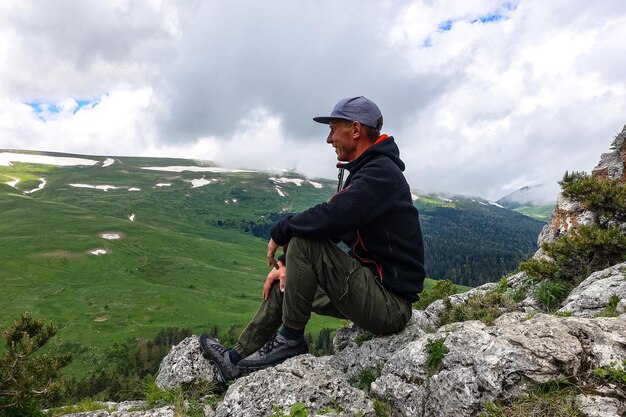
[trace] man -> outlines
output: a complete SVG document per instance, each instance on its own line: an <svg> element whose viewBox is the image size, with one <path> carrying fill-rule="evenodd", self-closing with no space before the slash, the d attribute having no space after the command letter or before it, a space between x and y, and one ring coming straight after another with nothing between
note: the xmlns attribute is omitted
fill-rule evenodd
<svg viewBox="0 0 626 417"><path fill-rule="evenodd" d="M343 188L327 202L319 204L297 215L286 217L273 225L267 253L268 263L274 267L268 275L263 290L263 302L255 316L241 334L234 349L226 350L216 339L202 334L200 341L204 354L214 362L218 379L225 382L238 378L242 370L256 370L275 365L291 357L308 352L308 347L304 340L304 330L312 312L351 320L361 328L377 334L388 334L403 330L411 316L413 302L419 299L418 293L422 291L424 278L423 245L418 213L413 205L409 187L402 173L404 166L393 138L380 133L384 119L377 105L366 97L354 97L340 100L329 117L315 117L314 121L329 125L330 131L326 141L335 149L339 166L351 172ZM276 260L275 255L280 246L287 255ZM348 254L337 246L340 241L350 248Z"/></svg>

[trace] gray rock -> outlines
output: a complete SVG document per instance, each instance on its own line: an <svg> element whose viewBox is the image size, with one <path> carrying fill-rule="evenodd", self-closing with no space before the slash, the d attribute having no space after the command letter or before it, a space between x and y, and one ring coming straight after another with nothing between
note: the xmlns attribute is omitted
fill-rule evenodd
<svg viewBox="0 0 626 417"><path fill-rule="evenodd" d="M578 408L585 417L620 417L626 415L626 404L622 401L616 398L605 397L580 394L576 396L575 403Z"/></svg>
<svg viewBox="0 0 626 417"><path fill-rule="evenodd" d="M351 386L342 372L333 368L328 364L330 356L318 358L306 354L292 358L277 366L252 373L239 379L229 387L223 401L216 409L216 417L244 416L249 417L263 417L272 414L275 408L288 415L290 407L299 402L303 403L311 415L322 410L335 409L335 416L351 416L355 414L370 417L375 415L373 405L363 392Z"/></svg>
<svg viewBox="0 0 626 417"><path fill-rule="evenodd" d="M621 263L608 268L604 270L593 273L580 284L572 291L564 302L562 307L559 311L572 313L576 316L587 317L595 317L600 313L608 306L610 298L614 295L618 296L622 305L618 305L619 308L623 308L623 304L626 299L626 263Z"/></svg>
<svg viewBox="0 0 626 417"><path fill-rule="evenodd" d="M345 373L348 379L358 377L364 369L377 370L381 369L389 357L409 342L423 336L426 330L434 330L435 324L424 311L413 310L412 317L404 330L396 334L381 336L371 335L353 324L338 330L334 340L335 353L331 358L329 363L332 367L340 370ZM372 337L368 340L360 341L367 338Z"/></svg>
<svg viewBox="0 0 626 417"><path fill-rule="evenodd" d="M622 150L626 136L626 126L624 126L623 130L615 139L613 145L613 151L611 152L602 154L599 164L593 169L593 175L611 179L616 179L620 180L624 179L624 155L622 155Z"/></svg>
<svg viewBox="0 0 626 417"><path fill-rule="evenodd" d="M522 395L527 389L528 384L548 382L558 380L565 375L585 379L592 368L608 365L626 358L626 322L619 318L590 319L573 317L565 318L541 314L529 319L522 313L509 313L496 320L491 326L475 321L456 323L443 327L435 334L430 334L410 343L390 358L383 369L382 374L372 385L372 392L379 398L390 402L399 416L425 416L432 417L455 416L475 416L482 410L487 400L506 399ZM429 339L446 337L445 342L448 352L443 359L439 370L429 377L426 363L428 355L426 349ZM398 406L403 403L408 404L403 408Z"/></svg>
<svg viewBox="0 0 626 417"><path fill-rule="evenodd" d="M201 381L212 382L215 378L211 362L203 356L199 343L198 336L193 335L185 339L171 349L171 350L161 363L159 368L159 372L155 381L157 386L162 389L172 389L181 385Z"/></svg>
<svg viewBox="0 0 626 417"><path fill-rule="evenodd" d="M487 283L463 293L455 294L448 297L451 305L456 305L466 303L471 296L477 294L484 294L496 287L498 283ZM424 311L426 318L436 327L440 321L441 313L446 310L444 299L433 301Z"/></svg>
<svg viewBox="0 0 626 417"><path fill-rule="evenodd" d="M64 417L175 417L175 410L173 406L167 406L150 409L146 409L147 405L146 401L129 401L120 403L108 402L102 403L103 410L81 412L77 413L65 414Z"/></svg>
<svg viewBox="0 0 626 417"><path fill-rule="evenodd" d="M549 243L553 242L562 236L568 233L571 229L581 225L593 224L597 224L598 220L596 214L586 209L580 203L569 199L560 194L558 195L556 204L549 221L542 229L537 240L537 246L540 248L543 243ZM545 259L546 255L541 248L534 254L534 259Z"/></svg>

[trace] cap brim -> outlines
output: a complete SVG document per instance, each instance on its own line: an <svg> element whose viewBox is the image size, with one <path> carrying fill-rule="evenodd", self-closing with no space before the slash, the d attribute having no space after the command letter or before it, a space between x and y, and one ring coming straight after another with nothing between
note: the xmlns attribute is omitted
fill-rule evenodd
<svg viewBox="0 0 626 417"><path fill-rule="evenodd" d="M337 120L346 120L351 121L351 120L343 118L337 117L331 117L327 116L329 117L315 117L312 119L316 122L324 124L328 124L332 121Z"/></svg>

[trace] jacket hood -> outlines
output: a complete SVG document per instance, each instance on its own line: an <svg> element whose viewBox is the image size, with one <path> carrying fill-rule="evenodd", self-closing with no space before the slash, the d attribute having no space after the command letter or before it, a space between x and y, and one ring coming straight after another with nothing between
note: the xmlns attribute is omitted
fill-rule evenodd
<svg viewBox="0 0 626 417"><path fill-rule="evenodd" d="M344 168L350 171L357 169L376 155L382 155L387 157L397 165L401 171L405 171L405 164L400 158L399 148L397 146L393 137L390 136L380 142L371 146L357 158L347 163L339 163L336 165L340 168Z"/></svg>

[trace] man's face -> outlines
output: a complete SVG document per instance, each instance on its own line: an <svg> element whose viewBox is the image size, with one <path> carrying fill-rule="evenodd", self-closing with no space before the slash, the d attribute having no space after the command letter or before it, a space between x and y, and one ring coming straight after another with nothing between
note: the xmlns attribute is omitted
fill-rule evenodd
<svg viewBox="0 0 626 417"><path fill-rule="evenodd" d="M330 132L327 138L327 143L332 145L336 152L338 161L344 161L348 162L356 158L356 143L353 139L353 126L351 122L338 120L329 122Z"/></svg>

